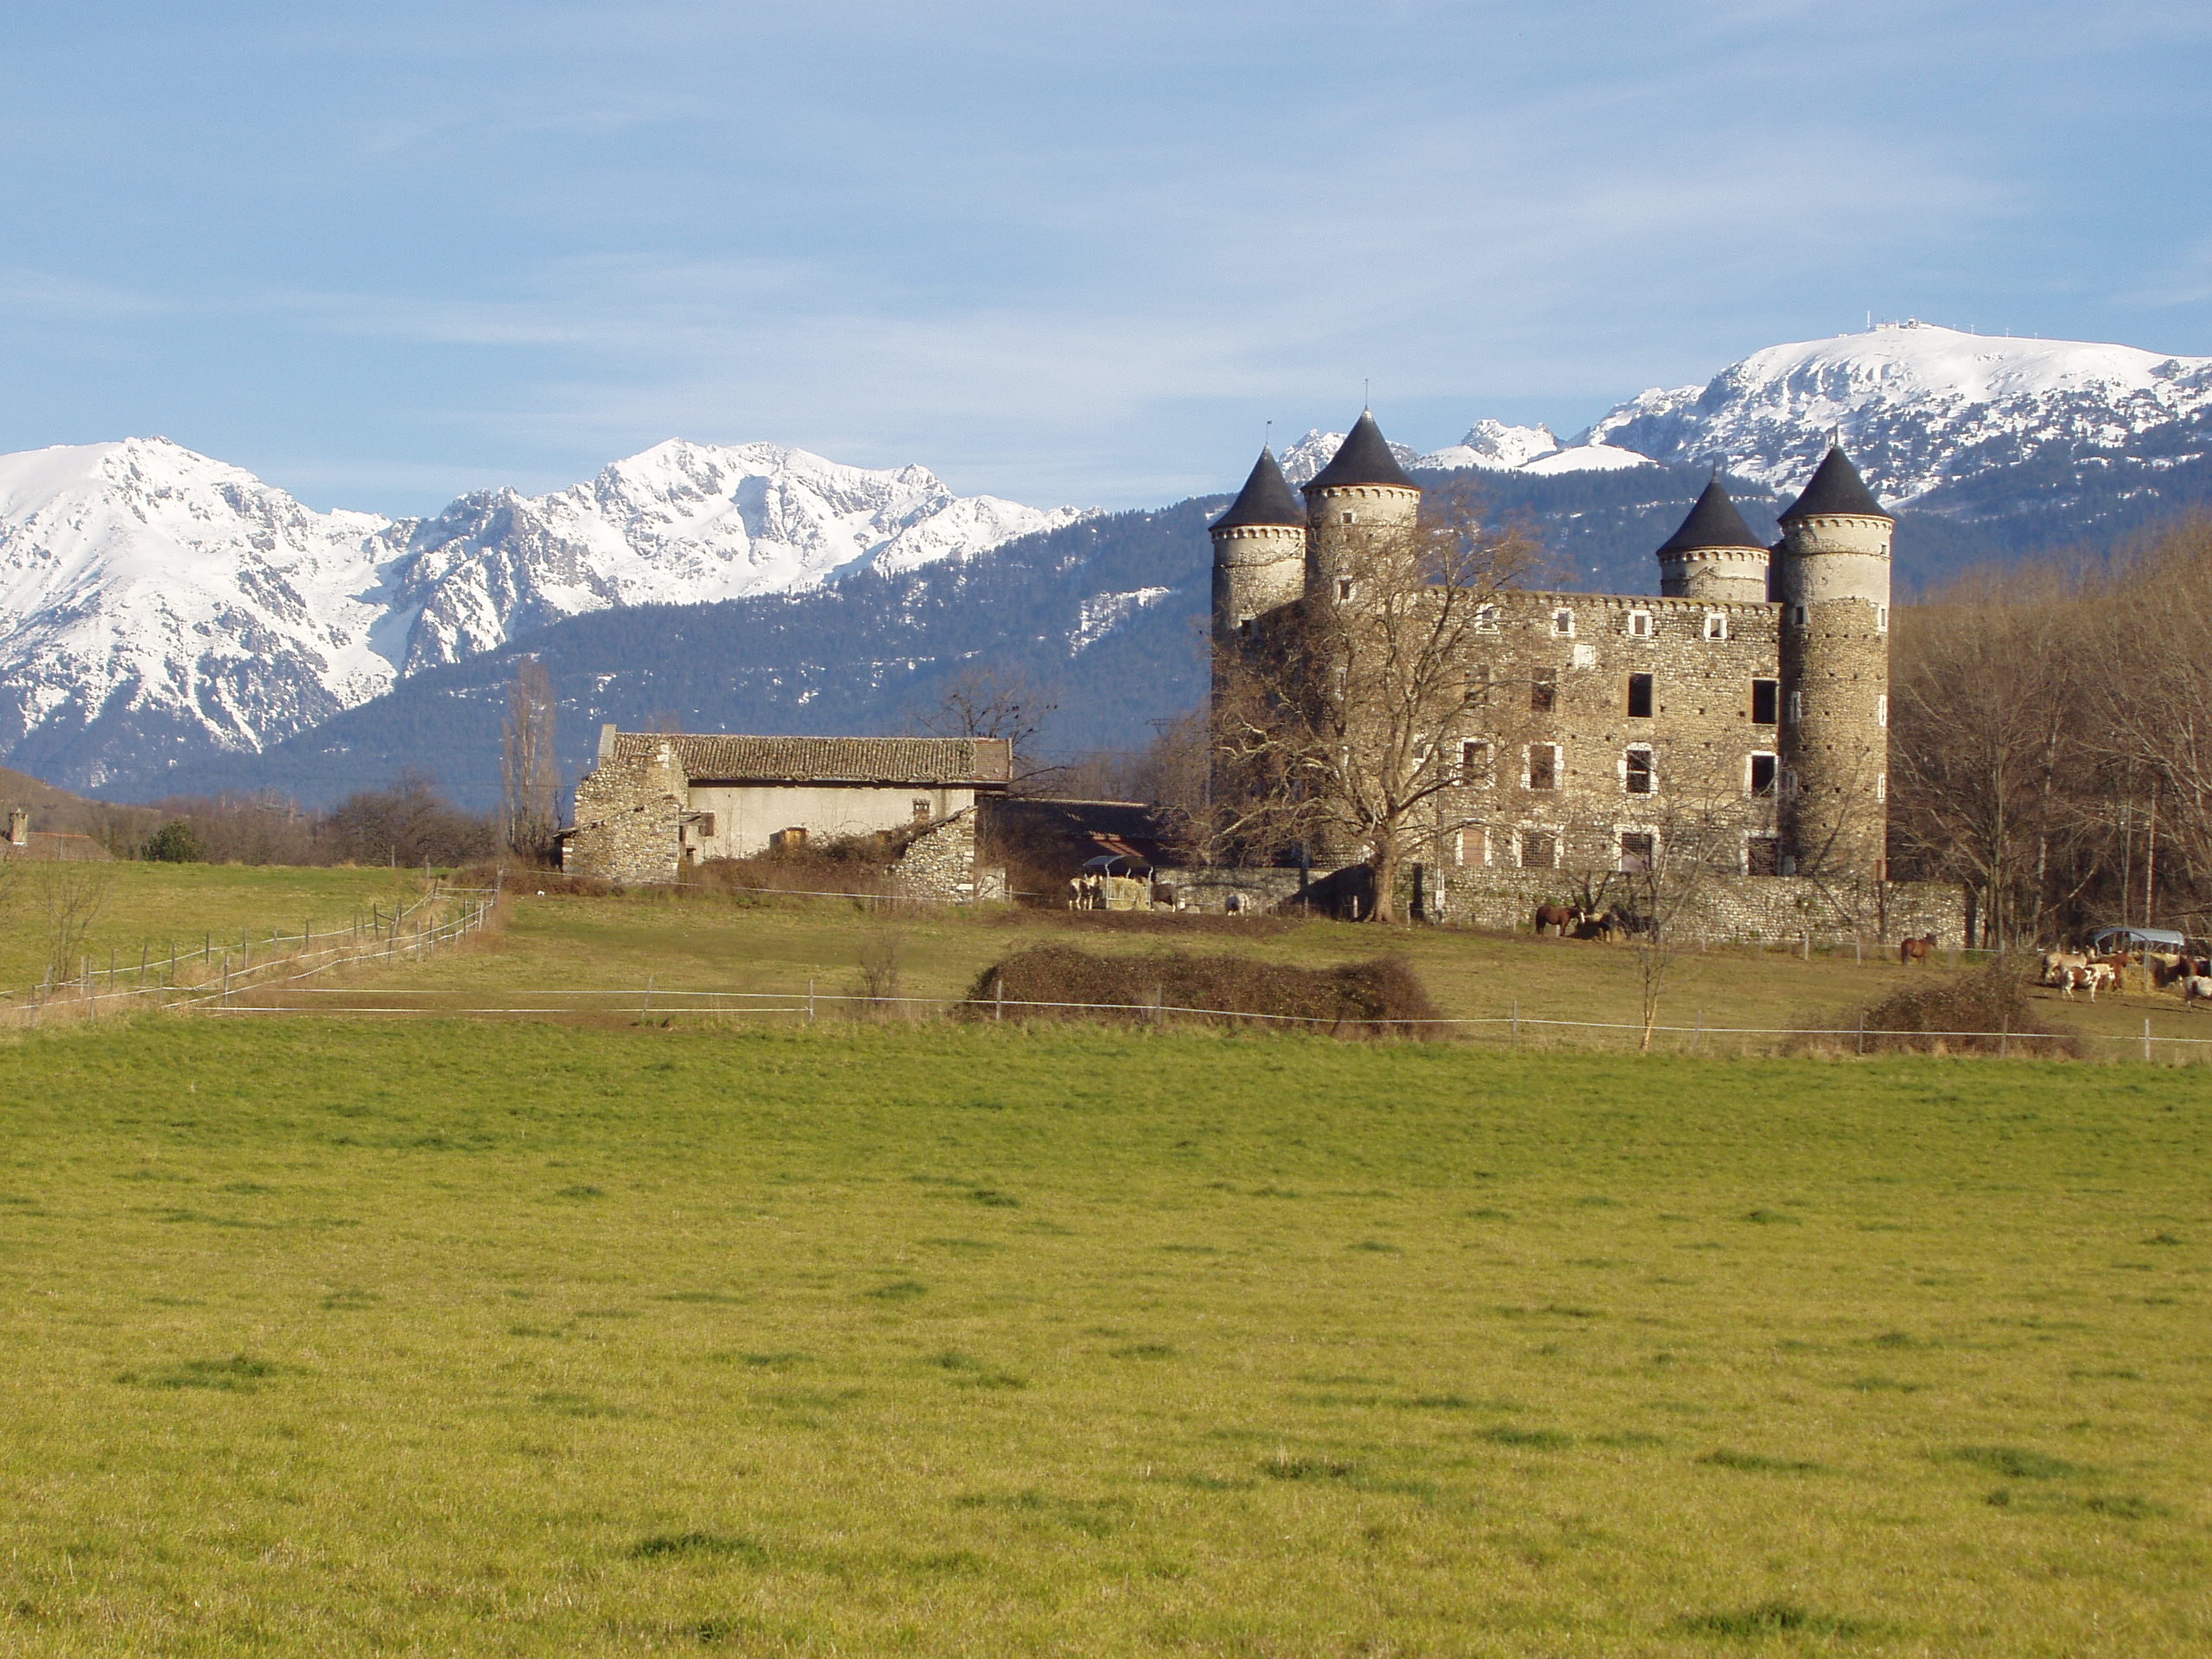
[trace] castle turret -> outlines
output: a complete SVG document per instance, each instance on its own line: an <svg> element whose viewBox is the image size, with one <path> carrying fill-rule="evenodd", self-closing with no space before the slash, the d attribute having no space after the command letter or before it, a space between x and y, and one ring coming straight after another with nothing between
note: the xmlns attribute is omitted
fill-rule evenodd
<svg viewBox="0 0 2212 1659"><path fill-rule="evenodd" d="M1227 511L1209 527L1213 547L1212 632L1217 644L1230 644L1241 638L1257 618L1300 597L1305 586L1306 512L1269 449L1264 448L1241 492Z"/></svg>
<svg viewBox="0 0 2212 1659"><path fill-rule="evenodd" d="M1770 550L1751 531L1716 475L1707 485L1676 532L1657 550L1662 596L1722 602L1765 603L1769 598Z"/></svg>
<svg viewBox="0 0 2212 1659"><path fill-rule="evenodd" d="M1359 544L1382 532L1409 529L1418 516L1421 492L1399 463L1370 411L1364 410L1329 464L1302 486L1310 524L1305 581L1308 595L1331 600L1351 596L1347 589L1359 564Z"/></svg>
<svg viewBox="0 0 2212 1659"><path fill-rule="evenodd" d="M1783 513L1777 595L1782 606L1780 668L1785 702L1781 734L1786 842L1800 873L1842 879L1879 879L1885 874L1891 540L1894 524L1840 447L1831 446L1802 495Z"/></svg>

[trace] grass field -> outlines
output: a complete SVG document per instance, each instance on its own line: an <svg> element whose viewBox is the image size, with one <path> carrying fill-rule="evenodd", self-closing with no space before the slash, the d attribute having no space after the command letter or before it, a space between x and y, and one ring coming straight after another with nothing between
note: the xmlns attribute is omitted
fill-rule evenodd
<svg viewBox="0 0 2212 1659"><path fill-rule="evenodd" d="M1637 1023L1640 985L1633 955L1624 946L1436 930L1306 921L1273 932L1227 928L1135 933L1084 925L1089 918L995 909L880 918L830 901L790 901L749 908L705 897L535 898L526 885L512 892L488 947L351 984L436 993L455 1006L500 1006L515 988L697 990L803 992L810 978L823 995L855 988L862 951L896 939L905 994L925 997L962 996L986 966L1008 952L1046 940L1103 950L1230 950L1301 965L1330 965L1386 950L1405 956L1447 1016L1498 1018L1517 1003L1523 1019ZM1775 1027L1853 1019L1854 1010L1931 968L1904 969L1888 953L1814 955L1736 948L1684 954L1671 969L1662 1021L1680 1026ZM2160 1048L2161 1059L2212 1059L2212 1016L2184 1009L2177 994L2105 995L2094 1005L2040 989L2031 994L2050 1017L2113 1040L2093 1046L2092 1058L2135 1058L2145 1017L2158 1037L2206 1040L2206 1049ZM1524 1027L1524 1042L1611 1048L1634 1044L1636 1032L1555 1029ZM1660 1044L1686 1049L1690 1039L1673 1035ZM1737 1040L1707 1037L1708 1052ZM1774 1046L1763 1038L1745 1039L1755 1050Z"/></svg>
<svg viewBox="0 0 2212 1659"><path fill-rule="evenodd" d="M296 936L309 923L318 932L337 930L376 904L385 913L420 896L424 886L418 874L380 868L323 868L118 861L111 864L59 866L100 885L99 901L81 952L99 966L137 964L143 947L156 961L171 947L197 952L211 938L216 950L237 944L242 929L264 941L273 930ZM46 969L48 925L38 884L55 866L21 866L0 906L0 995L20 994L38 985Z"/></svg>
<svg viewBox="0 0 2212 1659"><path fill-rule="evenodd" d="M2181 1656L2212 1648L2207 1084L2200 1071L2014 1063L1638 1060L1307 1039L832 1026L772 1033L433 1021L389 1025L174 1020L31 1037L1 1050L0 1312L7 1338L0 1639L10 1652L1528 1655L1779 1653ZM576 931L640 924L549 904L498 952L429 964L424 976L583 958ZM769 931L698 972L785 971L817 947Z"/></svg>

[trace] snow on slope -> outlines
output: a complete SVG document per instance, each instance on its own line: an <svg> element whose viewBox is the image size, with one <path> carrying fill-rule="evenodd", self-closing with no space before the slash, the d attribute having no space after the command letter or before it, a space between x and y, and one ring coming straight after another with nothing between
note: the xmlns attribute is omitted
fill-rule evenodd
<svg viewBox="0 0 2212 1659"><path fill-rule="evenodd" d="M1600 442L1586 442L1560 448L1527 461L1513 470L1529 474L1550 476L1578 472L1608 471L1655 465L1649 457L1630 450Z"/></svg>
<svg viewBox="0 0 2212 1659"><path fill-rule="evenodd" d="M957 498L924 467L864 470L771 443L720 448L675 440L613 464L593 480L546 497L526 498L507 489L467 495L416 531L402 601L414 610L403 661L406 672L493 648L519 632L588 611L635 604L705 602L810 588L865 568L893 572L986 550L1022 535L1057 528L1083 516L1077 509L1039 510L994 497Z"/></svg>
<svg viewBox="0 0 2212 1659"><path fill-rule="evenodd" d="M1783 490L1802 484L1834 428L1869 480L1891 505L2058 449L2066 452L2121 450L2160 428L2176 426L2212 407L2212 359L2171 356L2117 345L1988 337L1910 321L1853 334L1765 348L1725 369L1706 386L1649 391L1619 406L1592 427L1582 441L1617 446L1664 461L1714 464Z"/></svg>
<svg viewBox="0 0 2212 1659"><path fill-rule="evenodd" d="M168 743L201 734L222 747L256 748L387 690L396 675L367 643L381 610L385 573L400 554L405 527L370 513L314 512L243 471L156 437L0 455L0 752L14 755L34 732L78 733L103 722L145 721ZM106 774L96 766L80 781L96 785Z"/></svg>
<svg viewBox="0 0 2212 1659"><path fill-rule="evenodd" d="M542 498L499 490L464 498L427 523L342 511L320 514L239 469L156 437L0 455L0 756L81 788L207 750L256 751L387 690L402 674L497 646L519 632L590 610L642 603L687 603L810 588L862 568L896 570L973 554L1083 515L951 493L925 469L864 470L770 444L723 448L671 442L611 466L592 481Z"/></svg>
<svg viewBox="0 0 2212 1659"><path fill-rule="evenodd" d="M1420 456L1418 464L1424 467L1447 470L1481 467L1496 470L1517 468L1560 449L1558 440L1547 425L1517 426L1491 419L1478 421L1459 443Z"/></svg>

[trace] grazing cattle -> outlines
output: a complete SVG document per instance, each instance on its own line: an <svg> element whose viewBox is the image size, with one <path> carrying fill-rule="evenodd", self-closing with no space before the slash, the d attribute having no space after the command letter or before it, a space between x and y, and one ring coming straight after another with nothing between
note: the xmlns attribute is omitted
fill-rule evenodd
<svg viewBox="0 0 2212 1659"><path fill-rule="evenodd" d="M1899 944L1900 963L1908 966L1928 962L1935 949L1936 935L1932 931L1920 938L1908 938Z"/></svg>
<svg viewBox="0 0 2212 1659"><path fill-rule="evenodd" d="M1565 906L1546 903L1538 906L1535 912L1535 932L1541 937L1548 932L1555 936L1562 935L1575 920L1574 913Z"/></svg>

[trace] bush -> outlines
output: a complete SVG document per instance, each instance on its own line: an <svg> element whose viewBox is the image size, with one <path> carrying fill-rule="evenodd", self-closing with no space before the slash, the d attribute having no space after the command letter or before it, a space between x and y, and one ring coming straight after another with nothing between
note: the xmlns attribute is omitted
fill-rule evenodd
<svg viewBox="0 0 2212 1659"><path fill-rule="evenodd" d="M2006 1053L2042 1057L2080 1058L2084 1049L2078 1031L2045 1021L2028 997L2018 969L2000 958L1977 970L1929 978L1900 988L1864 1008L1865 1052ZM1835 1038L1800 1040L1800 1048L1856 1043L1855 1033ZM1848 1034L1860 1014L1853 1012L1829 1022Z"/></svg>
<svg viewBox="0 0 2212 1659"><path fill-rule="evenodd" d="M154 834L144 845L142 856L150 861L181 862L204 861L205 849L190 825L182 819L172 819Z"/></svg>
<svg viewBox="0 0 2212 1659"><path fill-rule="evenodd" d="M967 1019L992 1018L1001 992L1008 1003L1027 1004L1017 1011L1022 1020L1071 1019L1131 1023L1153 1020L1154 1007L1207 1011L1214 1015L1170 1013L1160 1017L1179 1021L1315 1029L1342 1036L1441 1036L1448 1027L1393 1022L1438 1020L1440 1013L1411 969L1389 957L1328 969L1306 969L1257 961L1245 957L1165 951L1144 956L1101 956L1059 944L1019 951L982 972L956 1013ZM1263 1021L1219 1017L1236 1014L1274 1016Z"/></svg>

